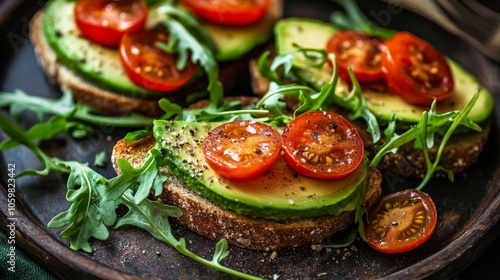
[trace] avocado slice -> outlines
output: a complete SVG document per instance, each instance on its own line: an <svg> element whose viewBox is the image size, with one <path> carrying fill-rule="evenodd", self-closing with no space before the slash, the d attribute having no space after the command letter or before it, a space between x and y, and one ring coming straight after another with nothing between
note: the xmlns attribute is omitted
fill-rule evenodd
<svg viewBox="0 0 500 280"><path fill-rule="evenodd" d="M276 220L286 220L327 215L337 215L343 212L355 210L356 206L365 194L369 178L369 163L366 157L357 169L346 177L336 180L321 180L302 176L291 169L281 157L270 169L260 176L252 179L238 182L228 180L220 176L210 168L204 157L202 145L203 141L210 131L221 123L173 121L157 120L154 124L154 135L160 146L169 170L197 193L213 201L222 207L243 215L256 216Z"/></svg>
<svg viewBox="0 0 500 280"><path fill-rule="evenodd" d="M75 2L71 1L57 0L53 0L48 2L44 9L45 15L43 21L43 29L48 42L56 54L59 60L66 66L74 70L86 79L104 88L134 96L150 97L159 95L134 84L127 76L123 70L117 50L103 47L88 40L83 38L75 22L74 15L74 8Z"/></svg>
<svg viewBox="0 0 500 280"><path fill-rule="evenodd" d="M287 18L279 21L275 26L276 47L278 54L286 54L296 49L294 43L302 47L317 49L324 49L328 40L338 29L332 25L318 20L299 18ZM437 113L442 113L450 111L463 109L468 103L477 90L482 90L479 98L469 114L469 118L473 121L480 124L485 122L491 114L494 108L493 98L490 92L479 83L477 79L449 58L448 60L455 82L455 89L452 97L437 103ZM389 92L379 92L368 89L363 89L363 93L367 101L367 105L374 115L382 122L390 120L393 113L397 113L397 119L405 125L416 124L424 111L428 111L429 107L409 104L399 97ZM321 69L308 67L304 57L299 55L294 58L293 63L297 74L305 81L317 90L331 78L331 68L325 64ZM335 94L345 97L349 92L349 87L347 83L339 79Z"/></svg>
<svg viewBox="0 0 500 280"><path fill-rule="evenodd" d="M158 92L149 91L133 83L124 72L117 50L103 47L84 38L76 25L74 17L74 1L60 0L52 0L47 3L43 23L44 33L48 42L64 65L76 71L86 79L104 88L132 96L149 98L158 96ZM253 25L241 28L222 27L206 23L206 28L218 47L216 59L220 61L236 60L258 45L268 40L272 35L273 25L280 16L276 13L270 13L260 21ZM148 15L147 27L152 27L166 17L158 13L158 7L152 7ZM204 73L200 72L198 78Z"/></svg>

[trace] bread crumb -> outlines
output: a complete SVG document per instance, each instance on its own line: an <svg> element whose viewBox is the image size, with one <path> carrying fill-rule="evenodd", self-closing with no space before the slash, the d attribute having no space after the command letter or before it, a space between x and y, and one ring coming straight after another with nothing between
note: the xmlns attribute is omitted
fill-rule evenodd
<svg viewBox="0 0 500 280"><path fill-rule="evenodd" d="M311 244L311 249L315 251L321 251L322 249L322 245L320 244L313 244L312 246Z"/></svg>

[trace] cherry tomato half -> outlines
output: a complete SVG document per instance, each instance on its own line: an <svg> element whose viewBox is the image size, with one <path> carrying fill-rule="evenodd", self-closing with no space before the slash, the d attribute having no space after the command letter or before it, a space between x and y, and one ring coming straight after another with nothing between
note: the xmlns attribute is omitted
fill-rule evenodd
<svg viewBox="0 0 500 280"><path fill-rule="evenodd" d="M338 67L339 75L344 81L350 81L348 70L349 66L359 82L371 82L383 79L383 74L380 63L381 53L385 48L384 41L380 38L368 35L364 33L356 31L341 31L332 35L328 41L326 47L326 51L335 54Z"/></svg>
<svg viewBox="0 0 500 280"><path fill-rule="evenodd" d="M365 227L365 232L370 246L376 250L385 253L400 253L409 251L418 247L430 238L435 229L437 220L437 211L434 202L428 194L414 189L409 189L389 194L381 198L376 205L369 209L368 214L368 223Z"/></svg>
<svg viewBox="0 0 500 280"><path fill-rule="evenodd" d="M252 178L265 172L279 158L282 142L280 133L270 126L265 124L253 121L235 121L222 124L211 131L204 141L203 146L204 155L209 165L220 175L231 180L243 180Z"/></svg>
<svg viewBox="0 0 500 280"><path fill-rule="evenodd" d="M435 98L438 101L451 97L454 87L454 82L450 68L444 56L430 44L425 41L414 36L407 32L399 32L386 42L386 50L382 53L381 62L387 84L391 92L399 96L409 103L420 105L430 105Z"/></svg>
<svg viewBox="0 0 500 280"><path fill-rule="evenodd" d="M264 16L270 7L271 0L242 0L238 1L230 0L184 0L182 3L190 9L200 17L208 21L218 24L225 25L238 26L247 25L255 22Z"/></svg>
<svg viewBox="0 0 500 280"><path fill-rule="evenodd" d="M133 32L141 30L144 26L145 21L148 13L148 6L141 0L124 0L120 1L104 0L79 0L75 5L74 11L76 24L85 37L99 44L109 47L117 47L122 37L125 32Z"/></svg>
<svg viewBox="0 0 500 280"><path fill-rule="evenodd" d="M186 84L195 75L199 68L198 64L192 64L189 58L185 67L180 71L176 65L178 58L178 54L171 54L154 46L158 42L168 43L169 37L167 33L157 30L144 30L140 32L126 33L123 37L119 49L120 58L125 71L129 78L136 84L153 91L166 92L175 90Z"/></svg>
<svg viewBox="0 0 500 280"><path fill-rule="evenodd" d="M355 170L362 161L364 152L364 146L361 138L355 127L341 116L331 112L316 111L303 114L297 117L286 126L282 135L283 141L283 156L289 166L299 173L306 176L323 179L337 179L346 176Z"/></svg>

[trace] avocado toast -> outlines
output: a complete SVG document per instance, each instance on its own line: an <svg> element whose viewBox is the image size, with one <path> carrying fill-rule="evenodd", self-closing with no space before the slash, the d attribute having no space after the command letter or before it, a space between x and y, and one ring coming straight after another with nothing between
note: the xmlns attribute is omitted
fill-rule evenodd
<svg viewBox="0 0 500 280"><path fill-rule="evenodd" d="M113 115L126 115L135 112L151 116L158 116L163 112L158 106L158 99L165 97L175 102L184 102L190 94L203 91L207 88L207 81L201 70L190 82L180 89L171 92L161 93L145 89L133 83L127 76L123 70L117 50L101 46L90 41L83 37L75 23L73 12L75 1L54 0L48 2L44 9L39 12L33 17L30 27L30 36L39 62L51 82L64 90L70 90L76 99L106 113ZM215 43L218 50L214 55L220 66L220 80L226 91L236 84L237 78L247 67L247 63L253 49L270 39L273 23L282 16L282 5L281 0L273 1L268 13L258 23L248 27L235 28L220 26L209 23L202 24ZM159 12L160 7L151 7L148 16L145 28L152 28L165 19L165 15Z"/></svg>
<svg viewBox="0 0 500 280"><path fill-rule="evenodd" d="M478 82L476 78L466 71L456 63L447 59L455 81L455 88L452 97L437 103L437 113L450 112L463 109L470 100L476 91L480 90L479 98L469 114L470 119L481 126L481 131L466 130L458 132L450 139L443 152L440 165L454 173L462 172L476 162L488 137L490 126L490 119L493 109L493 99L491 93ZM272 49L276 55L285 55L301 48L324 50L327 42L332 35L341 30L331 24L317 20L304 18L288 18L279 21L275 27L276 44ZM382 127L386 127L389 122L396 121L398 134L405 131L418 123L422 113L429 110L431 106L422 106L410 104L391 92L384 86L376 84L370 84L363 86L362 91L367 106ZM409 143L398 149L398 153L389 153L384 156L378 167L383 170L387 170L402 176L410 176L423 177L426 172L426 160L423 152L419 149L415 149L414 143ZM325 63L322 67L307 67L307 59L299 52L293 59L292 72L298 77L299 83L303 83L318 89L328 80L332 72L332 68ZM254 92L259 96L265 95L269 87L269 80L262 76L258 69L257 62L253 61L251 65ZM383 144L383 136L379 143L374 143L373 138L367 131L367 127L365 121L354 121L362 135L368 153L373 154L377 152L376 145ZM341 98L349 95L350 85L345 80L339 79L335 94ZM429 151L430 158L434 160L441 139L437 136L435 140L437 145ZM354 109L349 106L340 106L331 109L348 114ZM289 106L293 107L296 101L290 99ZM435 173L440 176L445 173Z"/></svg>
<svg viewBox="0 0 500 280"><path fill-rule="evenodd" d="M379 171L371 167L366 158L354 173L342 179L330 181L308 178L293 171L283 160L279 159L266 173L253 179L237 182L225 179L209 168L203 156L201 144L206 136L217 123L170 121L156 121L154 131L155 138L150 137L134 142L119 141L113 149L112 159L115 169L119 173L118 159L125 159L137 168L142 165L147 152L158 143L167 163L162 173L167 174L169 179L164 183L164 191L157 199L164 203L176 206L182 210L183 214L178 220L181 224L206 237L215 240L226 238L228 242L245 248L265 251L314 244L333 234L354 224L354 211L360 202L367 208L377 201L381 193L381 175Z"/></svg>

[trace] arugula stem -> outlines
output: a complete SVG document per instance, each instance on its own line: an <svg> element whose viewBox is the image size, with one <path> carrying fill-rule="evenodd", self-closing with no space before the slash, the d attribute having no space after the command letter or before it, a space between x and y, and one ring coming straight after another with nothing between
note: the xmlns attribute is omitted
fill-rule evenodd
<svg viewBox="0 0 500 280"><path fill-rule="evenodd" d="M79 112L81 111L75 111L74 118L96 125L104 125L109 124L116 127L146 127L151 125L154 119L140 115L135 115L119 117L115 117L99 115L95 115Z"/></svg>
<svg viewBox="0 0 500 280"><path fill-rule="evenodd" d="M231 110L220 112L206 112L207 114L215 116L220 116L244 114L268 114L269 112L268 110L250 109L245 109L241 110Z"/></svg>
<svg viewBox="0 0 500 280"><path fill-rule="evenodd" d="M463 115L461 115L455 120L447 131L442 140L438 148L434 162L430 165L429 166L430 161L427 165L428 167L428 172L426 172L426 174L424 178L416 188L417 190L421 190L429 181L431 179L434 172L433 171L437 169L439 163L444 150L448 141L451 137L455 130L460 124Z"/></svg>
<svg viewBox="0 0 500 280"><path fill-rule="evenodd" d="M186 248L185 242L183 242L183 239L177 240L169 231L167 235L163 230L161 230L148 214L143 211L140 207L138 207L131 197L126 194L122 195L123 200L127 201L129 206L133 204L135 208L134 210L141 213L146 219L149 223L150 226L154 228L161 238L167 243L173 247L180 253L200 263L218 270L240 278L253 280L256 279L262 279L262 278L251 275L223 266L220 264L203 258L197 255Z"/></svg>

